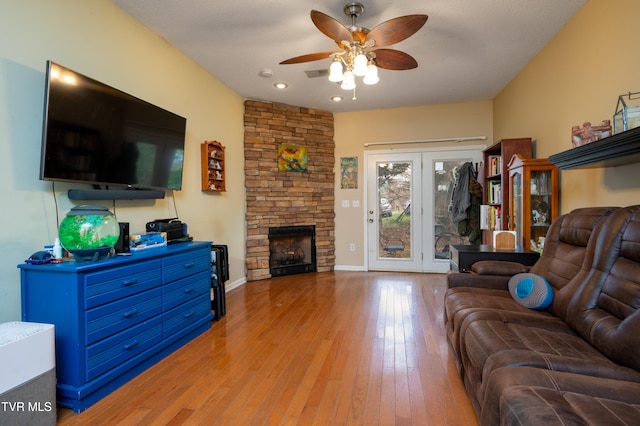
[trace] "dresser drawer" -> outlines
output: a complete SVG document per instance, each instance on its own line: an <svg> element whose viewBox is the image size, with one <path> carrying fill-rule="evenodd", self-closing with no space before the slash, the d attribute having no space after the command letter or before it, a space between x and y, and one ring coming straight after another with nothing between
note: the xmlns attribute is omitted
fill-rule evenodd
<svg viewBox="0 0 640 426"><path fill-rule="evenodd" d="M179 280L163 285L163 311L166 311L195 297L204 293L210 294L210 274L209 270L206 270Z"/></svg>
<svg viewBox="0 0 640 426"><path fill-rule="evenodd" d="M148 319L161 313L161 289L157 287L150 290L127 297L89 310L85 312L86 324L86 344L89 345L138 323Z"/></svg>
<svg viewBox="0 0 640 426"><path fill-rule="evenodd" d="M157 259L119 267L111 268L95 272L87 273L84 278L86 299L85 306L87 309L156 287L161 284L161 260Z"/></svg>
<svg viewBox="0 0 640 426"><path fill-rule="evenodd" d="M209 297L201 295L201 296L175 308L165 313L164 315L163 338L167 339L177 333L197 320L211 314L211 302Z"/></svg>
<svg viewBox="0 0 640 426"><path fill-rule="evenodd" d="M86 380L89 381L108 371L158 343L162 340L162 320L161 316L156 316L147 321L138 324L115 335L105 339L86 348Z"/></svg>
<svg viewBox="0 0 640 426"><path fill-rule="evenodd" d="M163 283L169 283L178 279L200 272L210 270L210 250L201 249L187 252L171 256L163 259Z"/></svg>

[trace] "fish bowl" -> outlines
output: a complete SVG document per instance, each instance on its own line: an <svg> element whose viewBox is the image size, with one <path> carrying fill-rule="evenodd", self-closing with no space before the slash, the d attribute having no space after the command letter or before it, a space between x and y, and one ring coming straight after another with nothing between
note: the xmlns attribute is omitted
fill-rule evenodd
<svg viewBox="0 0 640 426"><path fill-rule="evenodd" d="M59 238L62 245L73 257L77 261L96 261L108 257L120 237L120 227L114 215L105 207L97 205L83 205L72 208L66 215L59 227Z"/></svg>

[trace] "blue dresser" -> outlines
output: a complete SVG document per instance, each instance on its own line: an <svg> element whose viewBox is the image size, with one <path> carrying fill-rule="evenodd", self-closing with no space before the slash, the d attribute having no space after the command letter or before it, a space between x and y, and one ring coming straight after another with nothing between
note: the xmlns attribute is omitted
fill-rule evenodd
<svg viewBox="0 0 640 426"><path fill-rule="evenodd" d="M57 404L79 413L141 372L211 327L210 270L211 251L209 242L190 242L136 252L130 256L118 256L98 262L65 262L61 264L43 265L21 264L22 306L22 321L55 324L57 389Z"/></svg>

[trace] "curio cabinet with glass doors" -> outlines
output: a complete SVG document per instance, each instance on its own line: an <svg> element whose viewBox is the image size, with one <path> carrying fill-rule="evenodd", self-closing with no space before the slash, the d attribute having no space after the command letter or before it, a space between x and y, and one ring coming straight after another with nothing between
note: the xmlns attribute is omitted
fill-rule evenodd
<svg viewBox="0 0 640 426"><path fill-rule="evenodd" d="M558 214L558 170L556 166L545 159L536 159L524 158L516 153L511 159L508 165L510 194L509 207L509 229L516 232L516 244L523 248L542 252L546 235L550 225Z"/></svg>

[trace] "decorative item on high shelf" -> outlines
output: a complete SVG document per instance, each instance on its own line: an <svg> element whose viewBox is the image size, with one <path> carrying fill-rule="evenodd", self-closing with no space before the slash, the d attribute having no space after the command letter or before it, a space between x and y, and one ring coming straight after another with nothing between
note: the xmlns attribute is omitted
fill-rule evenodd
<svg viewBox="0 0 640 426"><path fill-rule="evenodd" d="M613 117L614 125L614 132L615 134L638 127L640 126L640 92L630 92L619 96L615 112ZM637 105L628 105L625 101L625 96L630 102L634 101Z"/></svg>
<svg viewBox="0 0 640 426"><path fill-rule="evenodd" d="M612 135L612 128L610 120L603 120L601 124L597 126L592 126L590 121L583 123L583 127L577 126L572 126L572 146L577 147L608 137Z"/></svg>

